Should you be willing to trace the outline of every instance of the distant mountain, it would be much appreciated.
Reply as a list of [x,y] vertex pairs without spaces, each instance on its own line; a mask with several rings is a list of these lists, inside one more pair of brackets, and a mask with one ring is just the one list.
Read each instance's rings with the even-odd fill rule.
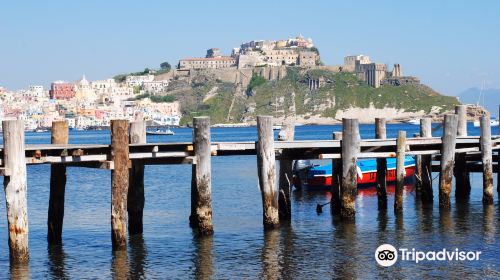
[[476,88],[471,88],[466,90],[458,95],[459,101],[464,104],[474,104],[479,103],[479,105],[483,107],[487,110],[494,116],[498,116],[499,112],[500,98],[500,89],[484,89],[482,92],[483,97],[479,101],[481,89],[474,87]]

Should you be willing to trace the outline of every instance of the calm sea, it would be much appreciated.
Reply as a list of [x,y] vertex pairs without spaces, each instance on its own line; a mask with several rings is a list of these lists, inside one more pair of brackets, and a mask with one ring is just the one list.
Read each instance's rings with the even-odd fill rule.
[[[389,212],[378,212],[376,195],[369,191],[360,192],[356,201],[356,222],[342,222],[331,216],[326,205],[324,213],[318,215],[315,210],[316,204],[329,201],[329,194],[325,192],[296,191],[292,195],[292,221],[275,231],[263,232],[261,198],[258,184],[255,156],[213,157],[212,164],[213,217],[215,233],[213,237],[195,238],[189,226],[191,169],[189,165],[146,166],[145,182],[144,235],[129,237],[127,253],[113,254],[111,250],[110,217],[110,171],[69,167],[62,247],[47,247],[46,226],[49,195],[49,165],[28,167],[28,190],[30,263],[28,268],[11,268],[9,264],[4,192],[0,196],[0,278],[29,276],[34,279],[52,278],[93,279],[126,278],[169,279],[262,279],[401,278],[427,279],[432,277],[449,278],[500,278],[500,212],[497,193],[495,191],[495,206],[482,206],[482,179],[480,174],[472,174],[472,193],[469,202],[456,203],[453,196],[451,211],[440,211],[437,205],[437,179],[434,180],[434,207],[423,207],[411,187],[405,189],[403,215],[395,216],[392,210],[393,194],[389,198]],[[374,258],[375,249],[385,242],[400,248],[414,248],[421,251],[456,250],[473,250],[482,252],[480,261],[445,261],[399,262],[388,268],[378,266]],[[256,128],[213,128],[211,141],[256,141]],[[296,128],[296,139],[331,139],[331,132],[340,130],[340,126],[301,126]],[[95,131],[81,132],[71,131],[70,143],[110,143],[109,131]],[[148,142],[191,141],[191,129],[174,129],[176,136],[148,136]],[[418,131],[418,126],[404,125],[388,125],[388,137],[395,137],[398,130],[407,130],[409,137]],[[26,133],[26,143],[50,143],[50,133]],[[373,125],[361,125],[362,138],[371,138],[374,134]],[[469,126],[470,135],[478,135],[479,131]]]

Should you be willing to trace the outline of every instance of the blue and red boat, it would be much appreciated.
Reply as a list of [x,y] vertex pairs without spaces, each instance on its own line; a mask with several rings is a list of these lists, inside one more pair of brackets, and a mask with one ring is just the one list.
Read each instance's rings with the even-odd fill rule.
[[[294,165],[294,185],[297,187],[306,186],[309,188],[329,188],[332,183],[332,164],[322,165],[314,165],[307,162],[299,162]],[[374,186],[377,181],[377,164],[376,159],[366,159],[364,160],[358,160],[357,164],[358,178],[358,187],[365,187]],[[396,158],[387,158],[387,174],[386,178],[387,182],[396,182]],[[415,173],[415,161],[413,157],[407,156],[404,163],[405,169],[405,180],[413,177]]]

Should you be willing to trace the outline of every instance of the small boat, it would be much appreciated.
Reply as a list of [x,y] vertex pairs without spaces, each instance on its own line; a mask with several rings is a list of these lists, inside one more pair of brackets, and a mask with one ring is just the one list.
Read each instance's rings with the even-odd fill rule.
[[280,125],[273,125],[273,130],[281,130],[282,128],[282,126]]
[[149,135],[175,135],[175,134],[172,130],[168,129],[164,130],[157,129],[156,131],[146,131],[146,134]]
[[[491,127],[495,126],[499,126],[499,120],[497,119],[491,119],[490,121],[490,125]],[[480,121],[474,121],[473,125],[475,126],[473,127],[480,127]]]
[[[332,183],[332,164],[322,165],[314,165],[297,161],[294,167],[294,175],[293,182],[295,186],[299,188],[304,185],[308,187],[308,188],[317,189],[329,188]],[[357,180],[358,186],[373,186],[377,181],[377,166],[376,159],[367,159],[357,161],[357,171],[358,175]],[[387,182],[392,182],[396,181],[396,158],[387,158]],[[405,169],[405,178],[409,178],[413,176],[415,172],[415,161],[413,157],[407,156],[404,163]]]
[[409,120],[404,123],[406,123],[412,125],[420,125],[420,119],[411,119],[413,120]]

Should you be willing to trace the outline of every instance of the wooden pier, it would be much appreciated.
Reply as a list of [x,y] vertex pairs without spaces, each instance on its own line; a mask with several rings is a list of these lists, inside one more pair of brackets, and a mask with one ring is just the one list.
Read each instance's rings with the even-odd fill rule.
[[[386,138],[386,119],[376,119],[376,139],[360,139],[358,121],[354,119],[343,119],[342,133],[334,133],[333,140],[293,141],[293,126],[281,135],[279,141],[275,141],[272,127],[273,119],[269,116],[259,116],[257,120],[258,142],[211,142],[209,117],[198,117],[194,119],[193,141],[180,143],[146,143],[144,122],[129,123],[125,120],[113,120],[111,124],[111,145],[68,144],[68,125],[63,121],[53,123],[51,144],[24,145],[24,124],[22,120],[3,120],[3,145],[0,149],[0,172],[4,179],[9,237],[10,260],[16,263],[24,263],[29,261],[28,238],[27,165],[42,164],[51,164],[47,239],[49,244],[60,244],[62,239],[67,166],[107,169],[111,171],[111,226],[113,250],[125,250],[127,243],[127,225],[129,235],[143,232],[142,217],[144,205],[144,165],[192,164],[190,225],[200,236],[213,234],[211,184],[211,156],[255,155],[262,198],[263,224],[265,229],[277,228],[280,222],[290,219],[291,161],[302,159],[331,159],[336,165],[334,172],[343,176],[334,176],[332,189],[332,213],[346,219],[354,219],[356,211],[357,179],[356,162],[362,158],[376,158],[380,177],[376,186],[380,209],[387,208],[386,173],[386,158],[397,157],[397,177],[394,209],[397,213],[403,209],[404,156],[417,156],[417,188],[423,203],[433,203],[431,171],[439,172],[439,204],[441,208],[450,208],[453,175],[457,183],[457,198],[466,198],[470,191],[469,172],[483,172],[483,204],[493,204],[493,172],[498,172],[500,137],[491,135],[489,117],[481,117],[481,136],[467,136],[463,108],[459,105],[455,114],[446,115],[443,124],[443,137],[431,137],[431,119],[421,119],[421,134],[409,139],[402,130],[396,139]],[[277,171],[276,159],[280,161],[281,170]]]

